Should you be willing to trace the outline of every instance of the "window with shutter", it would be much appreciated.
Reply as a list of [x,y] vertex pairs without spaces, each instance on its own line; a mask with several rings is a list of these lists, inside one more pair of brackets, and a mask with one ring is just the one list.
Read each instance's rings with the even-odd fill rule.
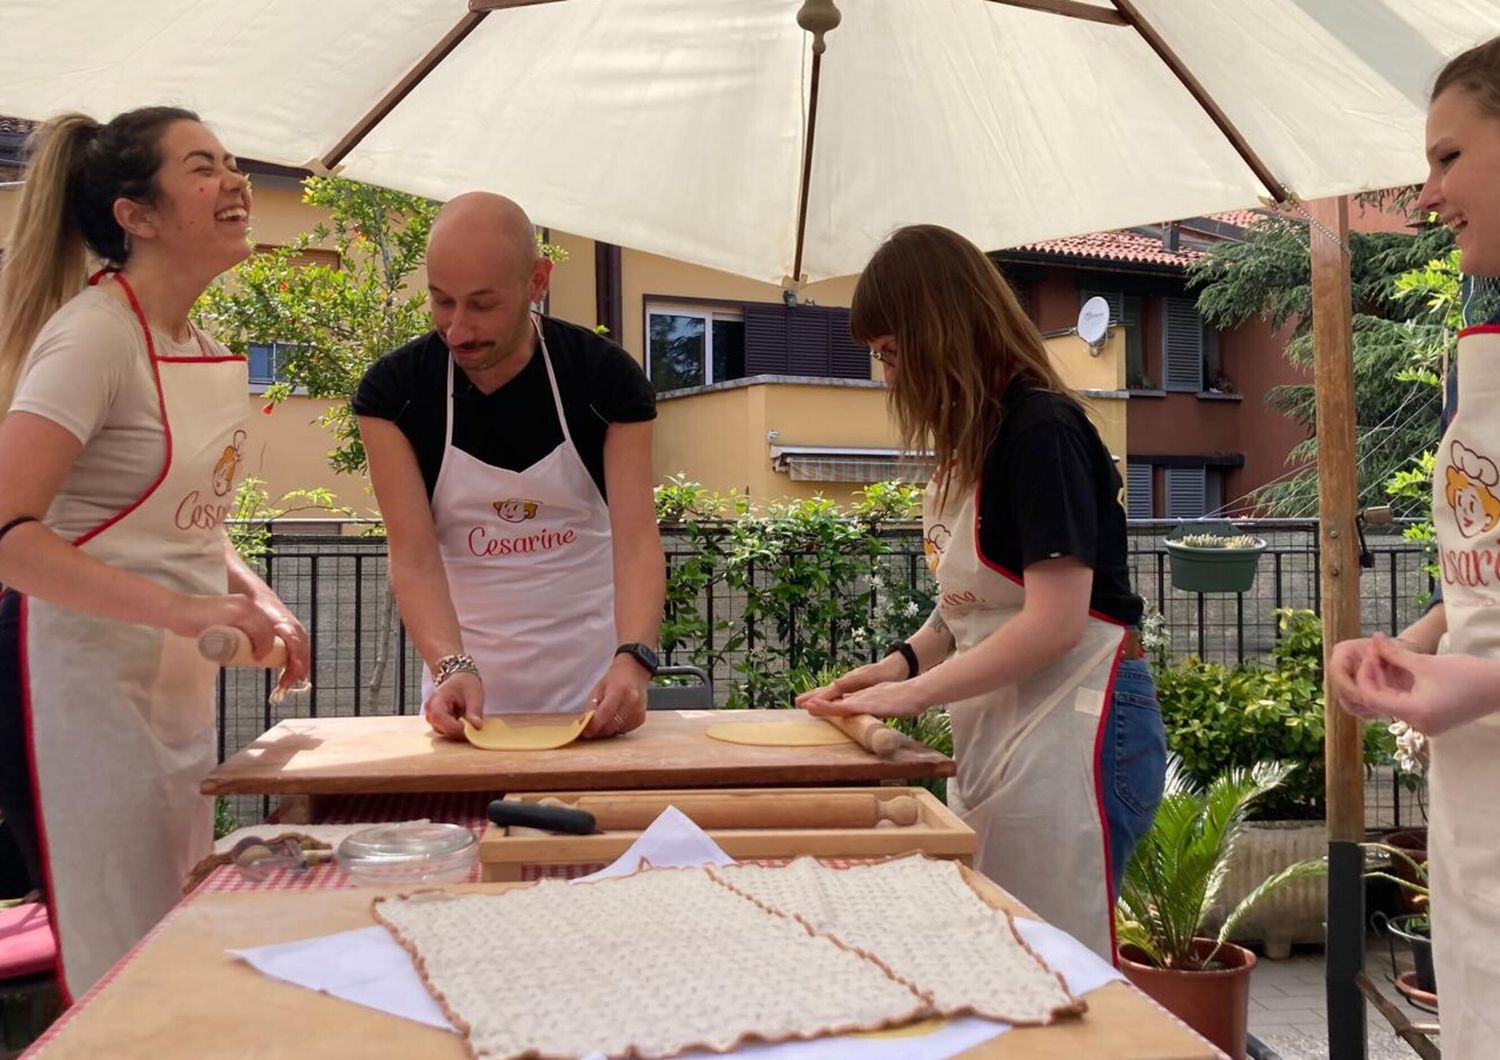
[[1163,297],[1162,357],[1166,390],[1198,393],[1204,391],[1204,324],[1192,298]]
[[1126,353],[1126,386],[1130,389],[1151,389],[1154,384],[1146,372],[1144,353],[1143,314],[1144,299],[1137,294],[1122,297],[1122,313],[1121,324],[1125,331]]
[[658,392],[688,388],[743,377],[746,373],[746,322],[738,308],[647,304],[647,373]]
[[1135,519],[1151,519],[1155,517],[1154,476],[1155,470],[1153,465],[1144,463],[1127,463],[1127,517]]
[[1207,497],[1206,469],[1202,467],[1190,468],[1165,468],[1166,517],[1170,519],[1194,519],[1203,517],[1207,511],[1206,503]]

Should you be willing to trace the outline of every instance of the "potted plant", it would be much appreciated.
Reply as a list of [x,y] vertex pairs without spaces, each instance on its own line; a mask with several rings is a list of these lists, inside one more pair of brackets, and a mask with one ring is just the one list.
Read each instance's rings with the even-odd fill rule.
[[1249,1002],[1249,977],[1256,960],[1250,951],[1227,941],[1239,921],[1264,897],[1291,881],[1327,871],[1322,859],[1299,862],[1264,879],[1231,910],[1215,937],[1204,937],[1203,924],[1223,882],[1231,854],[1253,802],[1277,788],[1294,769],[1291,764],[1259,763],[1249,770],[1230,769],[1203,788],[1188,780],[1176,755],[1168,763],[1165,792],[1152,825],[1129,860],[1116,911],[1120,969],[1135,985],[1236,1060],[1245,1057]]
[[1267,546],[1265,540],[1253,534],[1236,533],[1229,523],[1202,523],[1192,532],[1187,532],[1188,524],[1181,526],[1162,542],[1169,556],[1173,586],[1184,591],[1204,593],[1213,592],[1244,593],[1253,586],[1259,558]]
[[1390,864],[1367,872],[1366,877],[1395,882],[1404,893],[1410,895],[1415,911],[1387,919],[1383,917],[1389,935],[1403,939],[1412,951],[1414,971],[1397,976],[1397,986],[1407,997],[1413,997],[1413,988],[1421,995],[1413,999],[1436,1007],[1436,986],[1431,939],[1430,895],[1427,872],[1427,862],[1414,859],[1402,848],[1385,843],[1363,843],[1364,850],[1380,852],[1390,858]]
[[[1205,925],[1216,932],[1228,913],[1264,879],[1297,862],[1320,857],[1328,850],[1323,752],[1325,731],[1321,626],[1315,613],[1300,609],[1277,609],[1278,635],[1269,665],[1254,658],[1232,666],[1198,659],[1158,659],[1153,667],[1169,748],[1180,757],[1187,778],[1205,787],[1230,768],[1248,769],[1263,760],[1297,762],[1299,766],[1276,790],[1255,801]],[[1264,899],[1234,927],[1233,942],[1263,944],[1262,955],[1274,959],[1289,956],[1295,944],[1324,942],[1327,891],[1317,879],[1305,879],[1285,886]],[[1369,770],[1389,760],[1395,742],[1384,726],[1370,725],[1364,731],[1363,760]]]

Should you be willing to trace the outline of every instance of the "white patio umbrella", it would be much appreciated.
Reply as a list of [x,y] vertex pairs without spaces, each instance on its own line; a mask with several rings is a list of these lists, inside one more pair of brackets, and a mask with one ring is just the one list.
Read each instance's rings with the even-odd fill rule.
[[[1446,57],[1500,33],[1500,0],[470,0],[84,0],[5,0],[0,6],[0,113],[39,118],[70,108],[105,116],[133,106],[171,101],[198,109],[239,155],[344,174],[441,199],[474,187],[501,191],[520,201],[540,224],[765,280],[824,278],[858,271],[885,232],[905,222],[942,222],[989,248],[1246,206],[1261,198],[1313,200],[1420,180],[1427,87]],[[1322,202],[1313,242],[1325,635],[1328,645],[1359,630],[1348,272],[1340,243],[1342,205]],[[1360,778],[1359,728],[1328,696],[1330,857],[1329,980],[1330,1041],[1335,1058],[1363,1056]],[[821,57],[797,17],[827,32]]]
[[1445,56],[1500,32],[1500,0],[810,0],[812,18],[842,12],[819,63],[797,19],[802,0],[285,0],[7,0],[0,8],[0,111],[38,119],[68,108],[104,116],[141,103],[174,102],[198,109],[238,154],[291,165],[340,166],[346,175],[439,198],[472,188],[498,189],[520,201],[540,224],[777,283],[798,270],[810,280],[857,271],[886,231],[914,220],[947,224],[989,248],[1248,205],[1265,196],[1314,198],[1405,183],[1419,178],[1425,90]]

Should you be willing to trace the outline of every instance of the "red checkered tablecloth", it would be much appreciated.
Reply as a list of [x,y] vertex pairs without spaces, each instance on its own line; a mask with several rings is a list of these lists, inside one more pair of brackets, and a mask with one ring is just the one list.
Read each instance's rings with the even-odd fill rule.
[[[498,796],[484,793],[436,793],[419,795],[354,795],[321,800],[318,824],[352,824],[427,819],[435,822],[460,824],[481,835],[487,822],[488,803]],[[252,879],[230,864],[216,868],[192,893],[190,897],[202,894],[337,889],[358,886],[331,860],[302,871],[276,870],[263,880]],[[532,881],[544,878],[574,878],[603,869],[604,863],[573,865],[522,865],[522,881]],[[268,834],[296,831],[296,825],[267,823],[264,827]],[[480,882],[481,866],[476,860],[467,882]]]

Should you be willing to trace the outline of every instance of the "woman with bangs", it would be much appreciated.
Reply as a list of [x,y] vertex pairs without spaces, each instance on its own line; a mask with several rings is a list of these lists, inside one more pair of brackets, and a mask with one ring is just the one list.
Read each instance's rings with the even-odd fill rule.
[[922,628],[883,657],[799,698],[810,713],[910,717],[946,705],[953,722],[957,776],[948,784],[949,802],[979,835],[978,868],[1044,917],[1112,961],[1114,896],[1131,850],[1150,824],[1165,781],[1165,737],[1152,679],[1136,633],[1144,603],[1130,588],[1122,483],[1111,456],[1076,398],[1049,362],[1043,339],[992,262],[972,242],[941,226],[919,225],[899,229],[878,249],[857,282],[850,329],[883,366],[891,406],[909,450],[934,452],[938,466],[924,499],[924,549],[937,584],[938,605]]

